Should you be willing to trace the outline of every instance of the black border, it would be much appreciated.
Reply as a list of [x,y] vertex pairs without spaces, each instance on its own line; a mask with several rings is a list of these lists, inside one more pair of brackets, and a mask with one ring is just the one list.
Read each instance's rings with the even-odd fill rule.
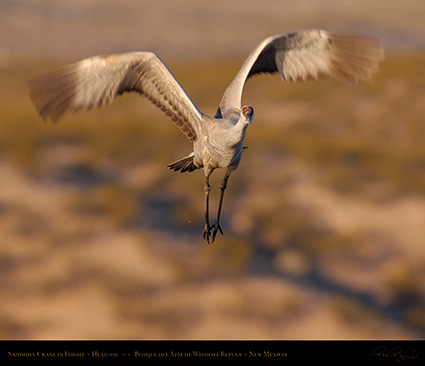
[[1,359],[9,364],[17,362],[47,362],[52,361],[57,364],[66,361],[81,361],[109,362],[117,361],[121,364],[125,362],[134,362],[141,363],[159,361],[163,362],[173,360],[203,362],[211,360],[248,361],[254,360],[263,363],[270,361],[277,361],[282,365],[314,365],[320,363],[328,365],[425,365],[425,342],[418,340],[406,341],[402,340],[380,341],[334,341],[330,340],[318,341],[246,341],[174,340],[160,341],[152,340],[132,341],[109,340],[103,341],[80,340],[70,341],[42,341],[38,340],[28,341],[6,341],[0,341],[1,353]]

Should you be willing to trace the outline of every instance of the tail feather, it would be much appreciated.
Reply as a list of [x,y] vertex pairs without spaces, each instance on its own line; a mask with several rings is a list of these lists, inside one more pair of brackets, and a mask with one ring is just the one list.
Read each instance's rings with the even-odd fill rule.
[[193,161],[193,155],[188,155],[190,156],[185,157],[167,165],[167,167],[175,172],[177,171],[181,171],[182,173],[187,172],[191,172],[197,169],[199,169],[200,168],[196,166]]

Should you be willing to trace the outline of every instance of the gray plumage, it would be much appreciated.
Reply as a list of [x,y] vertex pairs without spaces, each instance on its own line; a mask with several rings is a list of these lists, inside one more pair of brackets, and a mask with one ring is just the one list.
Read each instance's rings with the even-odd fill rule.
[[[383,51],[377,39],[336,33],[320,30],[307,30],[267,37],[250,54],[224,93],[214,118],[205,115],[195,105],[162,61],[152,52],[136,52],[103,56],[95,56],[56,70],[42,77],[29,82],[30,96],[38,112],[43,119],[57,120],[67,111],[73,112],[106,106],[118,96],[126,92],[136,92],[146,97],[163,111],[182,131],[193,144],[193,151],[187,156],[167,166],[174,171],[190,172],[203,167],[205,175],[205,221],[204,238],[209,242],[214,241],[218,231],[222,232],[220,224],[220,217],[224,192],[230,175],[238,166],[241,159],[244,139],[247,127],[254,117],[254,109],[249,106],[241,107],[242,93],[246,80],[257,74],[266,73],[278,73],[283,80],[295,82],[336,78],[355,86],[360,80],[368,80],[376,69],[379,61],[383,59]],[[225,168],[226,172],[221,184],[221,194],[217,217],[213,226],[209,225],[209,177],[216,168]]]

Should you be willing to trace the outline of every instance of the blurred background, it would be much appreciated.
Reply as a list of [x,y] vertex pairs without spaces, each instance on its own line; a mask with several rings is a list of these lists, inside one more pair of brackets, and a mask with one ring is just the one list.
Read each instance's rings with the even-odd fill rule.
[[[194,0],[19,0],[0,0],[0,306],[0,338],[5,339],[416,339],[425,337],[425,74],[425,2],[421,0],[318,0],[246,0],[201,2]],[[97,54],[151,49],[159,55],[203,112],[214,115],[222,93],[254,46],[267,36],[305,28],[320,28],[353,32],[381,38],[387,57],[372,81],[353,88],[334,82],[291,84],[281,82],[278,76],[261,76],[248,81],[243,102],[253,105],[257,116],[248,131],[242,164],[229,180],[222,219],[224,234],[210,246],[202,240],[204,200],[202,170],[189,174],[171,173],[165,166],[191,151],[191,144],[161,112],[139,96],[127,95],[106,109],[69,116],[56,125],[42,123],[28,97],[26,81],[53,68]],[[220,181],[225,171],[217,170],[212,179],[212,218],[216,212]]]

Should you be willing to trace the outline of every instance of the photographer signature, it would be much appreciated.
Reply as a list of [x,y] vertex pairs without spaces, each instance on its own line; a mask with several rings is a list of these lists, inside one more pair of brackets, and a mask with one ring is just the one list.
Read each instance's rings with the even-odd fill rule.
[[410,354],[404,353],[401,347],[396,347],[388,349],[385,345],[377,348],[371,353],[370,357],[377,358],[383,362],[390,359],[395,360],[398,362],[402,362],[419,358],[419,350],[413,350]]

